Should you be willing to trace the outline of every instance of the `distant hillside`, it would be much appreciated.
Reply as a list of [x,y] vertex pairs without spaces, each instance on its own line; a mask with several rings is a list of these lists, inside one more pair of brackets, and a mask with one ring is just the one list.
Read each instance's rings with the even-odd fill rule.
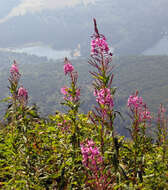
[[[118,131],[124,135],[128,135],[127,130],[125,130],[125,126],[129,125],[129,121],[126,104],[129,96],[137,90],[147,104],[150,111],[156,114],[160,103],[164,104],[167,109],[168,105],[168,86],[167,82],[168,60],[168,56],[128,56],[126,57],[114,57],[112,65],[114,65],[114,75],[113,86],[117,87],[117,90],[114,102],[115,102],[115,110],[120,111],[126,120],[124,121],[121,119],[116,121],[119,128]],[[29,105],[36,103],[42,116],[46,116],[49,114],[54,114],[57,110],[60,111],[66,112],[66,108],[59,103],[63,101],[63,97],[60,92],[60,88],[68,84],[68,81],[63,72],[63,60],[57,61],[49,61],[45,58],[39,58],[35,56],[29,56],[25,54],[0,53],[0,60],[1,64],[0,73],[0,99],[6,98],[9,94],[7,86],[8,86],[8,81],[9,71],[11,64],[9,57],[15,59],[19,62],[19,66],[22,77],[20,84],[23,84],[25,88],[27,88],[29,95]],[[93,96],[92,79],[89,73],[92,68],[87,62],[87,58],[79,58],[81,59],[72,60],[72,63],[79,74],[79,86],[81,89],[81,111],[87,112],[88,110],[93,108],[96,102],[94,96]],[[0,109],[1,117],[8,105],[1,103]]]
[[[168,56],[136,56],[132,57],[114,57],[113,63],[114,67],[114,79],[113,83],[117,88],[116,101],[116,109],[125,111],[126,102],[129,95],[139,89],[140,95],[142,95],[149,106],[150,110],[156,112],[158,107],[161,102],[166,106],[168,105],[168,100],[167,96],[168,92],[167,76],[168,66]],[[53,113],[58,109],[64,109],[60,104],[62,100],[62,96],[60,92],[60,88],[65,85],[69,85],[67,79],[64,75],[63,70],[63,60],[57,61],[48,61],[43,58],[39,58],[35,56],[29,56],[22,54],[17,54],[13,54],[13,59],[15,55],[15,56],[19,63],[20,71],[22,74],[22,78],[21,83],[28,89],[30,98],[28,99],[31,104],[36,102],[39,107],[42,114],[46,114]],[[87,59],[80,59],[74,60],[72,62],[75,68],[79,73],[79,85],[81,89],[81,95],[82,109],[86,111],[95,103],[95,99],[93,95],[93,90],[91,86],[92,80],[89,74],[89,70],[92,70],[91,66],[87,63]],[[0,57],[0,62],[5,66],[0,68],[0,74],[1,78],[0,83],[0,91],[1,89],[0,97],[1,99],[8,95],[8,78],[10,66],[10,63],[7,55],[2,53]]]

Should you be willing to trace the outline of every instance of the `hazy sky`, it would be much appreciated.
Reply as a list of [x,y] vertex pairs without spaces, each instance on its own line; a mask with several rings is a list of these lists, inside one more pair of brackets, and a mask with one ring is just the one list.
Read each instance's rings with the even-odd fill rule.
[[6,22],[8,20],[13,17],[18,16],[22,16],[26,14],[27,13],[32,13],[39,12],[43,10],[52,9],[50,10],[57,9],[58,9],[66,7],[73,7],[77,5],[82,4],[86,6],[90,3],[93,3],[99,0],[20,0],[20,4],[15,7],[13,7],[11,11],[5,17],[0,19],[0,23]]

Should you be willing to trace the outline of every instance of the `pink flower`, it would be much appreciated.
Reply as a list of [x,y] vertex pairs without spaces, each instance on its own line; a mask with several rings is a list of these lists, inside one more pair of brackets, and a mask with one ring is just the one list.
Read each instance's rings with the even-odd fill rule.
[[101,52],[104,53],[108,54],[109,53],[109,49],[108,45],[106,41],[106,39],[103,35],[99,36],[95,35],[97,36],[93,36],[93,39],[91,41],[91,54],[97,54]]
[[152,118],[151,113],[147,110],[146,110],[142,112],[142,117],[143,115],[142,119],[145,120],[151,120]]
[[137,108],[143,105],[143,101],[142,97],[138,97],[138,95],[131,95],[128,99],[128,101],[127,106],[130,107]]
[[111,107],[111,109],[114,105],[113,100],[113,98],[111,94],[110,89],[106,88],[102,88],[104,89],[96,90],[95,89],[94,96],[97,96],[96,99],[97,102],[103,105],[107,105]]
[[147,108],[143,108],[145,109],[141,108],[141,111],[139,108],[138,113],[138,121],[140,122],[151,121],[152,117],[150,112],[149,112]]
[[98,147],[96,147],[94,142],[91,140],[89,141],[88,139],[85,144],[86,145],[82,144],[81,145],[81,150],[83,159],[82,161],[84,166],[86,167],[93,168],[97,166],[97,164],[100,164],[103,160],[99,150]]
[[18,96],[22,96],[27,97],[28,94],[26,89],[22,87],[20,87],[18,91]]
[[74,69],[74,67],[70,64],[65,64],[64,67],[64,71],[65,75],[72,72]]
[[96,144],[92,141],[94,140],[89,140],[87,142],[89,147],[90,146],[94,146]]
[[20,74],[19,71],[18,66],[15,60],[14,61],[14,62],[11,67],[10,70],[10,75],[11,73],[10,77],[10,81],[13,83],[17,84],[20,78]]
[[103,34],[99,34],[99,32],[97,26],[96,19],[92,19],[94,20],[94,34],[92,35],[91,46],[91,55],[93,55],[97,56],[99,54],[104,54],[109,56],[107,57],[111,57],[112,55],[113,54],[108,51],[110,50],[105,37]]
[[138,116],[138,122],[142,122],[149,121],[152,119],[151,113],[148,110],[145,103],[143,101],[142,97],[138,97],[138,92],[135,93],[137,94],[132,95],[128,98],[128,102],[127,105],[136,116],[137,118]]
[[66,87],[62,87],[60,91],[62,91],[60,92],[64,95],[64,99],[70,101],[78,101],[80,98],[80,91],[79,87],[76,91],[75,95],[73,96],[71,91]]
[[62,87],[61,90],[60,90],[63,95],[67,95],[68,91],[68,88],[66,87]]
[[21,86],[18,90],[18,101],[19,99],[20,103],[25,104],[27,104],[28,97],[28,93],[26,89],[25,88]]
[[65,75],[72,72],[74,69],[74,68],[71,64],[69,60],[66,58],[65,57],[64,66],[64,71]]
[[11,75],[12,74],[15,73],[19,74],[19,71],[18,66],[15,60],[14,61],[14,62],[11,67],[10,70]]

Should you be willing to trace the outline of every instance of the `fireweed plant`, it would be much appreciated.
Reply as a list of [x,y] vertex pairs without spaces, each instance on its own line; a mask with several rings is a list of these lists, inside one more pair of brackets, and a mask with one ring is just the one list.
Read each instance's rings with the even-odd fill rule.
[[[0,132],[1,138],[1,150],[0,154],[1,162],[1,182],[4,186],[4,189],[30,189],[36,186],[34,185],[39,183],[37,181],[36,174],[37,170],[35,169],[38,163],[39,158],[34,155],[37,150],[32,149],[33,145],[35,147],[38,141],[38,134],[35,127],[43,121],[42,117],[40,120],[37,111],[36,106],[29,107],[27,106],[28,100],[28,92],[23,86],[19,86],[19,82],[21,75],[19,71],[18,65],[15,60],[10,69],[9,83],[9,87],[11,96],[4,100],[9,102],[8,108],[3,120],[3,128]],[[39,148],[38,152],[41,150]],[[37,164],[35,167],[35,163]]]
[[[65,57],[64,64],[64,73],[69,79],[70,83],[69,87],[65,86],[61,88],[61,92],[64,96],[64,102],[62,103],[64,106],[68,107],[68,114],[70,125],[67,130],[64,131],[67,136],[63,140],[69,142],[70,146],[69,145],[69,150],[72,150],[68,153],[70,154],[72,159],[71,164],[68,163],[69,171],[71,173],[69,176],[70,185],[69,188],[74,189],[72,188],[80,189],[81,177],[83,174],[81,171],[81,158],[80,143],[82,135],[80,128],[80,117],[79,113],[80,99],[80,89],[77,84],[78,76],[78,75],[70,61],[66,58]],[[63,123],[66,124],[66,119],[64,119]],[[65,160],[65,164],[66,166],[66,162]],[[73,173],[74,175],[71,174]]]
[[151,114],[148,109],[146,103],[144,103],[143,98],[138,96],[138,91],[136,91],[136,93],[132,95],[128,98],[128,101],[127,106],[130,112],[130,117],[132,121],[132,126],[130,130],[130,134],[132,139],[132,147],[133,145],[132,151],[132,155],[134,159],[133,163],[131,163],[133,168],[133,176],[132,180],[134,184],[138,183],[143,181],[144,166],[145,158],[145,153],[149,152],[148,151],[149,145],[151,143],[151,139],[147,137],[146,132],[146,128],[147,126],[150,127],[150,122],[152,118]]
[[104,156],[106,139],[105,138],[108,133],[112,133],[113,138],[114,136],[113,124],[115,117],[114,104],[114,100],[115,88],[112,87],[113,74],[112,73],[112,67],[110,64],[112,60],[112,53],[110,53],[109,47],[107,43],[107,41],[104,35],[100,34],[97,27],[96,21],[94,18],[94,34],[92,35],[91,46],[91,59],[89,60],[89,64],[93,66],[96,70],[90,72],[93,77],[95,80],[93,84],[94,88],[94,95],[98,104],[99,105],[95,107],[95,109],[90,116],[92,122],[96,125],[99,132],[100,143],[102,156]]
[[157,116],[151,113],[143,99],[137,91],[128,97],[127,107],[131,122],[130,126],[126,126],[130,133],[130,138],[125,138],[116,134],[116,129],[115,118],[120,116],[120,113],[115,110],[115,89],[112,83],[113,79],[112,55],[110,48],[104,35],[99,33],[95,18],[94,20],[94,33],[91,37],[91,54],[89,62],[93,70],[90,72],[93,78],[93,95],[96,100],[96,105],[94,110],[90,111],[86,114],[80,112],[80,89],[78,85],[78,74],[73,65],[66,57],[64,61],[63,68],[64,75],[68,78],[69,85],[61,87],[60,92],[63,96],[63,100],[62,104],[66,109],[65,113],[58,112],[45,118],[41,117],[38,113],[37,106],[28,106],[28,91],[24,86],[19,84],[21,76],[17,62],[13,62],[9,71],[9,83],[10,97],[3,99],[8,103],[8,107],[4,116],[0,124],[0,188],[6,190],[11,190],[15,189],[20,190],[81,190],[164,190],[168,189],[168,131],[166,109],[161,104]]
[[[119,148],[121,143],[118,139],[114,134],[114,125],[113,127],[115,117],[118,112],[114,110],[114,97],[116,88],[112,87],[113,75],[112,71],[113,67],[111,66],[112,58],[112,54],[108,45],[106,37],[102,34],[99,33],[96,21],[94,18],[94,33],[91,37],[91,57],[89,60],[89,64],[95,68],[95,71],[90,71],[90,72],[94,79],[93,85],[94,89],[94,93],[93,93],[96,98],[97,106],[95,106],[95,110],[92,111],[89,117],[95,126],[96,130],[96,140],[100,147],[101,154],[103,159],[101,169],[106,176],[107,180],[102,180],[102,184],[103,189],[112,188],[111,186],[109,187],[103,183],[109,184],[107,182],[111,181],[113,174],[116,174],[119,172]],[[109,164],[107,163],[111,163],[111,167],[105,167]],[[112,181],[115,182],[116,175]]]
[[77,122],[77,117],[78,111],[80,104],[80,90],[77,86],[77,83],[78,75],[76,71],[74,71],[74,68],[70,62],[67,58],[65,58],[64,65],[64,72],[66,76],[67,74],[70,79],[70,87],[67,87],[65,86],[61,88],[61,92],[64,96],[64,101],[65,102],[61,103],[69,108],[69,115],[72,122],[72,125],[74,129],[72,130],[73,136],[73,144],[74,150],[79,147],[80,143],[79,136],[79,130]]

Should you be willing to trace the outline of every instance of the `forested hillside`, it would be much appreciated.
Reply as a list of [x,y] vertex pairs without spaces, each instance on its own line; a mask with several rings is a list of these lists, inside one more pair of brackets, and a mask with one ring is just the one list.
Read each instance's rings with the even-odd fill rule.
[[[167,77],[168,63],[168,56],[130,56],[128,57],[114,57],[112,64],[114,66],[113,71],[114,77],[113,81],[113,85],[117,87],[117,91],[116,95],[115,106],[117,110],[125,110],[127,100],[130,93],[134,92],[138,89],[140,93],[148,104],[151,111],[156,113],[159,105],[162,102],[166,107],[168,99],[167,97],[168,91]],[[1,78],[0,82],[1,94],[1,99],[5,97],[8,93],[8,87],[7,79],[8,73],[12,60],[12,58],[17,60],[20,68],[24,74],[21,81],[28,90],[30,99],[30,104],[36,103],[39,108],[42,115],[46,115],[50,113],[53,113],[57,110],[61,110],[64,108],[59,104],[63,100],[60,92],[60,88],[65,84],[65,78],[62,73],[63,69],[63,60],[57,61],[48,60],[44,58],[39,58],[35,56],[28,56],[24,54],[17,54],[1,53],[0,59],[1,65],[0,74]],[[81,109],[87,112],[95,102],[95,99],[93,95],[93,90],[91,89],[92,79],[90,78],[89,71],[92,70],[87,62],[89,58],[79,58],[71,61],[79,73],[79,77],[81,92],[81,100],[82,102]]]

